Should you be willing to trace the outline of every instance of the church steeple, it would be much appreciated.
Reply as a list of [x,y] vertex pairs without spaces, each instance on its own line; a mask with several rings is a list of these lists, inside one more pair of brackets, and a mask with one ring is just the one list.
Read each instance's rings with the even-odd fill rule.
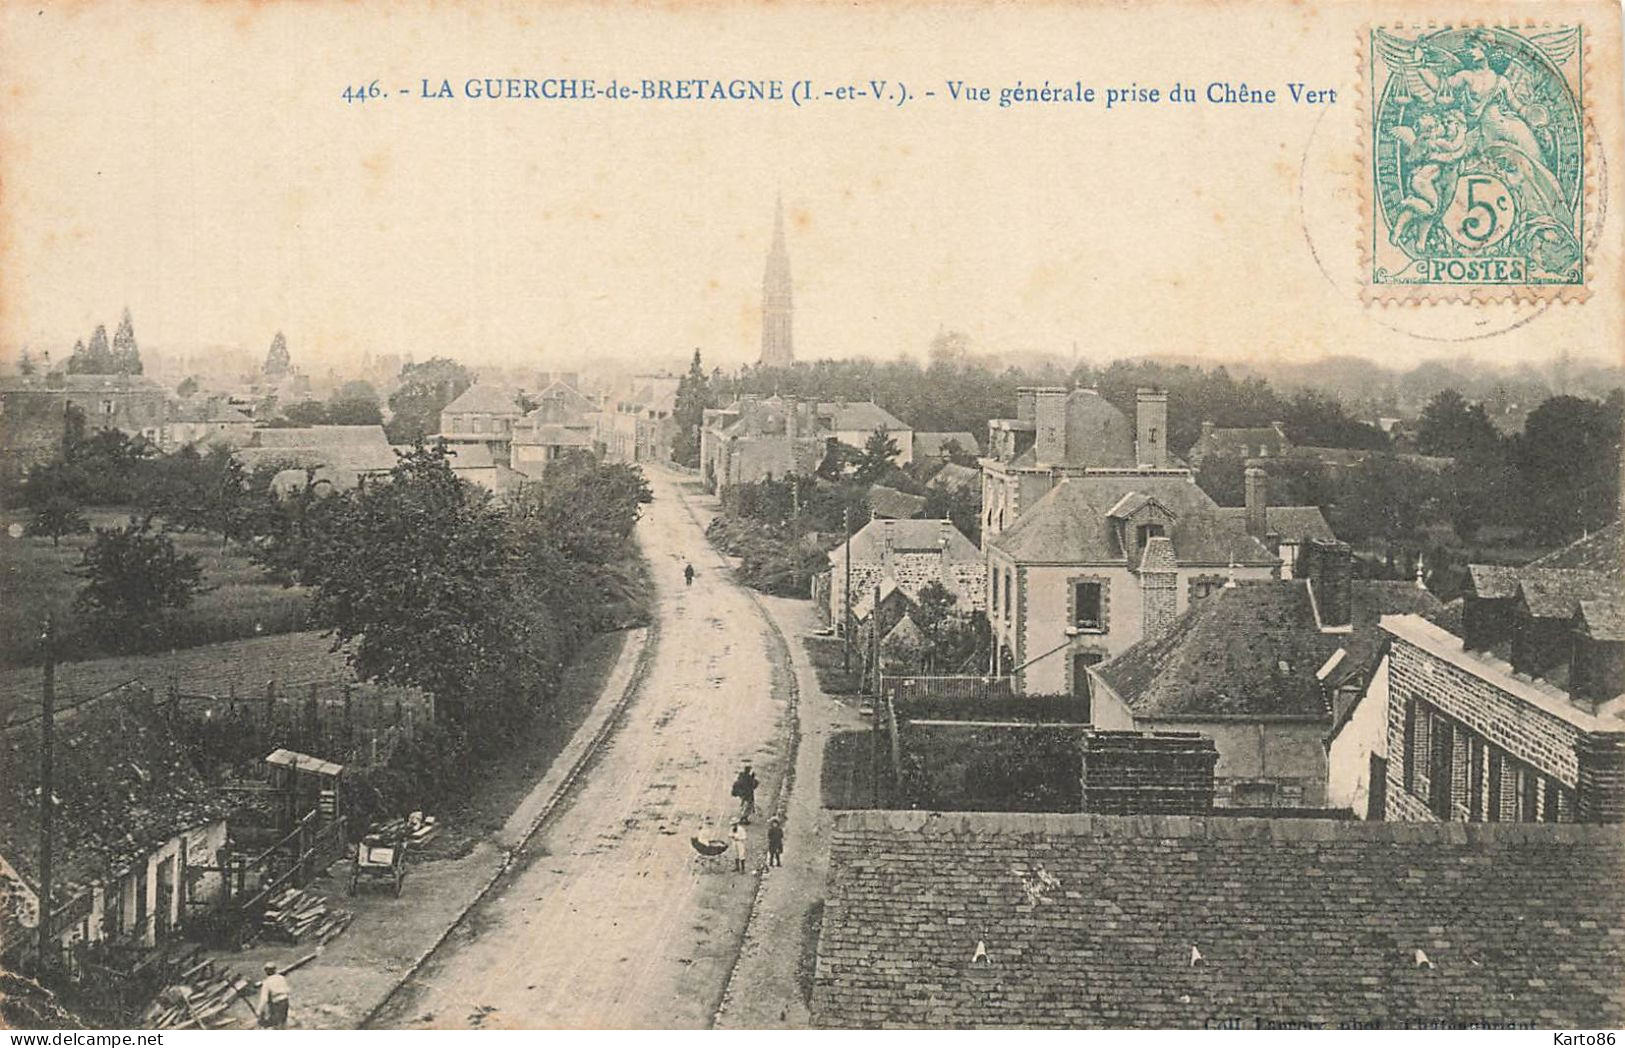
[[781,195],[776,204],[775,222],[772,243],[767,257],[763,282],[761,355],[758,365],[766,367],[788,367],[793,361],[793,338],[792,329],[793,309],[791,276],[784,230],[782,199]]

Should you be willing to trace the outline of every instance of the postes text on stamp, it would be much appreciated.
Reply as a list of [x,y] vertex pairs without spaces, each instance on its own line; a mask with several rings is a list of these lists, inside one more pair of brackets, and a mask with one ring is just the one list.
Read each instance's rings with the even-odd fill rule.
[[1368,299],[1391,302],[1584,297],[1586,277],[1586,160],[1581,26],[1480,27],[1370,28],[1366,48],[1365,278]]

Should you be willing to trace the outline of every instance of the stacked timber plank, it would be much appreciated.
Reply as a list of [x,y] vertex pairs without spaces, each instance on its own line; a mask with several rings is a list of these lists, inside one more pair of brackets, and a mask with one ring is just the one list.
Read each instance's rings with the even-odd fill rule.
[[156,1029],[229,1029],[240,1025],[240,1020],[252,1014],[253,985],[245,978],[227,969],[218,969],[210,962],[205,960],[180,973],[180,980],[166,988],[146,1011],[144,1018],[148,1027]]
[[320,893],[289,887],[270,900],[261,919],[261,930],[264,935],[282,941],[296,944],[311,941],[324,944],[342,932],[353,919],[353,914],[344,910],[330,907]]

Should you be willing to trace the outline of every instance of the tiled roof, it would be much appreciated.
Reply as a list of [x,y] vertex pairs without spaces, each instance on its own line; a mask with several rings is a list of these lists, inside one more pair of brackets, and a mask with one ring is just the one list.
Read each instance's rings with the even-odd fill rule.
[[[1362,682],[1380,656],[1384,636],[1377,627],[1382,614],[1439,615],[1444,605],[1413,583],[1354,581],[1351,588],[1353,629],[1342,633],[1322,633],[1311,600],[1308,581],[1301,580],[1241,580],[1192,605],[1163,637],[1140,641],[1096,671],[1138,717],[1180,719],[1207,716],[1286,716],[1324,718],[1330,715],[1326,690],[1352,679]],[[1345,653],[1324,683],[1316,672],[1340,649]]]
[[1619,827],[1566,824],[1448,824],[1082,815],[951,814],[874,811],[836,814],[811,1008],[818,1027],[1059,1027],[1208,1028],[1224,1021],[1401,1026],[1531,1023],[1540,1028],[1612,1028],[1625,1022],[1625,837]]
[[1480,564],[1470,564],[1469,571],[1473,589],[1476,596],[1483,599],[1501,599],[1513,597],[1517,594],[1518,568],[1511,566]]
[[[1301,543],[1312,540],[1335,541],[1336,537],[1319,506],[1266,506],[1266,525],[1268,530],[1280,536],[1282,542]],[[1233,520],[1245,526],[1245,507],[1220,507],[1218,512],[1221,517]]]
[[381,426],[322,426],[254,429],[251,433],[248,445],[237,448],[235,455],[250,470],[262,464],[279,463],[303,467],[329,466],[337,470],[363,473],[388,471],[396,465],[398,459]]
[[518,398],[518,390],[507,386],[488,383],[476,382],[441,410],[443,414],[482,414],[519,416],[523,414]]
[[867,497],[872,513],[880,518],[905,519],[916,517],[924,508],[927,499],[876,483],[869,488]]
[[908,431],[909,427],[885,409],[870,401],[858,402],[820,402],[817,409],[820,416],[831,419],[830,428],[837,431],[872,431],[880,427],[892,432]]
[[980,443],[973,434],[967,431],[956,432],[914,432],[914,452],[916,458],[937,457],[943,455],[945,446],[951,442],[957,444],[962,452],[972,455],[980,454]]
[[1211,499],[1185,476],[1130,475],[1087,475],[1070,478],[1057,485],[1010,527],[988,542],[1022,563],[1098,564],[1123,562],[1126,555],[1106,514],[1130,492],[1150,496],[1177,516],[1169,532],[1180,564],[1260,566],[1274,564],[1277,560],[1237,522],[1220,514]]
[[[893,520],[873,520],[851,536],[850,543],[854,565],[881,559],[887,535],[891,537],[892,549],[899,552],[943,551],[949,563],[977,563],[983,556],[972,543],[949,522],[939,520],[897,519]],[[830,563],[844,565],[844,544],[835,547],[829,554]]]
[[[198,775],[187,752],[137,687],[76,707],[56,720],[54,796],[56,817],[55,888],[58,903],[74,897],[77,887],[93,879],[122,873],[131,861],[187,829],[223,818],[226,808]],[[0,790],[0,853],[37,891],[38,879],[39,762],[40,722],[36,719],[9,727],[0,739],[0,763],[7,768]]]

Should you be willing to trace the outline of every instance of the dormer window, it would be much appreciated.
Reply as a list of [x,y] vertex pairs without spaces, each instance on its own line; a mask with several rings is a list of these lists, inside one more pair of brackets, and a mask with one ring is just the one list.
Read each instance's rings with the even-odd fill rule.
[[1151,522],[1153,523],[1143,523],[1136,526],[1137,548],[1143,550],[1150,538],[1157,537],[1162,537],[1166,535],[1165,526],[1161,523]]

